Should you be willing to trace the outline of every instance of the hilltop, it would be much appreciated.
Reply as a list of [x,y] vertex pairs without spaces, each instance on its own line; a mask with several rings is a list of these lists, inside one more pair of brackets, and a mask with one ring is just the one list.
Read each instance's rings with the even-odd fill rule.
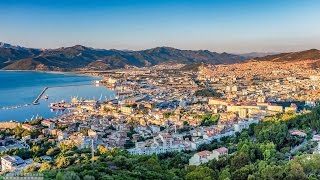
[[254,58],[255,60],[262,61],[269,61],[280,62],[293,61],[312,60],[320,60],[320,51],[316,49],[311,49],[309,50],[308,50],[296,52],[282,53],[273,55],[269,55],[262,57]]

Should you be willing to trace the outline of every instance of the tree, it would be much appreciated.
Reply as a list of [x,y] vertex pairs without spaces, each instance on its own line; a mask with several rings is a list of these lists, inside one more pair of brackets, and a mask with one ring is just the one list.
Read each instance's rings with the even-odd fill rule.
[[232,174],[233,179],[232,177],[232,179],[236,180],[240,180],[247,179],[249,178],[247,177],[255,171],[255,167],[252,165],[247,165],[243,167],[240,167],[242,168],[235,170]]
[[51,164],[49,162],[45,162],[43,163],[42,163],[40,167],[39,172],[42,172],[47,171],[51,169]]
[[219,115],[206,114],[202,116],[201,125],[204,126],[210,126],[216,124],[217,124],[218,121],[220,117]]
[[65,180],[64,175],[60,172],[58,172],[55,179],[58,180]]
[[100,145],[98,145],[97,149],[99,154],[101,155],[106,154],[108,149],[104,146]]
[[209,180],[213,179],[213,172],[214,174],[213,170],[207,167],[197,166],[199,167],[197,167],[193,170],[192,171],[187,173],[185,177],[186,180]]
[[215,97],[219,98],[223,95],[215,90],[216,89],[208,88],[210,89],[205,89],[197,90],[194,95],[196,96],[211,97]]
[[95,177],[94,176],[86,175],[83,177],[83,180],[95,180]]
[[153,171],[160,172],[162,170],[161,167],[161,166],[157,157],[153,156],[147,160],[146,163],[146,164],[149,169]]
[[231,160],[231,166],[233,170],[238,169],[239,169],[244,166],[248,164],[249,164],[250,160],[249,155],[245,153],[239,153],[235,155]]
[[284,144],[287,136],[288,134],[288,129],[287,125],[281,122],[263,122],[256,125],[254,129],[255,133],[254,133],[258,141],[258,142],[262,143],[267,142],[273,142],[279,150],[280,149],[286,144]]
[[276,152],[275,146],[274,143],[270,142],[269,143],[265,143],[260,145],[260,147],[263,153],[264,160],[266,160],[270,159],[270,158],[275,156]]
[[263,179],[283,179],[284,177],[284,168],[281,166],[271,165],[267,165],[264,167],[260,167],[264,169],[260,169],[261,177],[262,175]]
[[65,151],[71,150],[75,148],[76,148],[75,143],[74,142],[66,143],[60,142],[58,145],[58,146],[61,150],[63,152],[67,152]]
[[31,150],[35,157],[36,155],[36,157],[39,156],[40,156],[41,152],[41,150],[39,146],[37,145],[33,145],[35,146],[32,146]]
[[55,156],[59,154],[60,153],[60,149],[57,147],[51,147],[51,148],[47,150],[46,155],[54,157]]
[[31,164],[32,165],[28,165],[24,170],[24,173],[29,173],[37,171],[39,169],[37,167]]
[[224,169],[223,169],[219,176],[219,180],[222,180],[231,179],[231,176],[230,169],[228,168]]
[[67,171],[64,175],[65,180],[80,180],[80,178],[75,172],[71,171]]
[[307,179],[307,177],[304,172],[303,169],[303,168],[300,164],[296,162],[291,162],[293,163],[289,163],[288,171],[288,175],[287,175],[286,179],[295,180],[303,180]]
[[66,157],[62,156],[58,157],[56,160],[56,164],[57,168],[62,168],[67,167],[70,163],[70,162]]

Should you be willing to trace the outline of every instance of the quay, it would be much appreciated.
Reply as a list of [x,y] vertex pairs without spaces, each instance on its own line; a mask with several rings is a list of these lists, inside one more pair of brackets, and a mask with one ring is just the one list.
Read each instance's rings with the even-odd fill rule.
[[39,101],[44,93],[45,93],[48,88],[49,87],[45,87],[33,102],[34,106],[35,105],[39,104]]

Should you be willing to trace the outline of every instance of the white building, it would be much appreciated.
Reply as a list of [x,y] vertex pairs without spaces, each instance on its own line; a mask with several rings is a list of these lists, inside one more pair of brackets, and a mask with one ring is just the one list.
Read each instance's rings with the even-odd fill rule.
[[240,132],[244,129],[245,129],[249,128],[250,124],[256,123],[255,124],[259,122],[259,119],[255,118],[256,119],[250,119],[247,121],[238,121],[238,123],[234,124],[234,128],[235,132]]
[[217,149],[216,149],[211,152],[206,150],[204,151],[199,152],[194,154],[189,160],[189,165],[196,165],[196,166],[201,164],[206,163],[211,160],[216,159],[217,159],[223,155],[227,155],[228,153],[228,149],[224,147],[222,147]]
[[55,125],[55,123],[48,120],[43,120],[42,122],[41,120],[41,125],[48,127],[50,129],[54,129]]
[[24,164],[24,160],[23,160],[18,156],[12,156],[6,155],[2,157],[1,158],[1,171],[4,172],[10,172],[15,171],[18,166]]
[[155,137],[154,136],[153,142],[148,144],[145,142],[137,142],[135,148],[128,149],[128,152],[133,155],[145,155],[158,154],[170,152],[175,152],[175,151],[179,152],[185,150],[186,150],[186,146],[182,143],[176,142],[175,144],[173,138],[170,134],[166,133],[162,133]]

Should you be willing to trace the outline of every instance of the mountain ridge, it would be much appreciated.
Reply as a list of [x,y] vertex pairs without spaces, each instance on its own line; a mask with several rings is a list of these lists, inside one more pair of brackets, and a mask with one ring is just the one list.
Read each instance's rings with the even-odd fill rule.
[[310,50],[306,50],[294,52],[281,53],[272,55],[266,55],[268,56],[254,58],[254,60],[262,61],[266,61],[283,62],[290,61],[309,60],[319,60],[320,58],[320,50],[316,49],[308,49]]
[[[62,71],[79,69],[84,70],[105,70],[119,68],[123,68],[129,66],[141,67],[158,65],[158,64],[171,62],[189,64],[195,63],[224,64],[236,63],[243,62],[246,58],[236,55],[225,53],[218,53],[205,50],[182,50],[170,47],[157,47],[144,50],[134,51],[124,51],[112,49],[108,50],[104,49],[96,49],[79,45],[68,47],[64,47],[53,49],[37,50],[39,53],[28,54],[19,58],[15,58],[5,64],[3,60],[0,67],[6,70],[57,70]],[[0,48],[1,49],[13,49],[8,47],[6,48]],[[3,56],[0,52],[0,58]],[[5,55],[4,59],[9,57]]]
[[[263,61],[282,62],[306,60],[320,60],[320,51],[316,49],[312,49],[303,51],[274,54],[269,54],[262,57],[251,57],[251,56],[260,55],[256,53],[249,53],[248,56],[243,56],[224,52],[222,53],[212,52],[208,50],[183,50],[166,46],[158,47],[142,50],[134,51],[111,49],[98,49],[81,45],[76,45],[68,47],[62,47],[54,49],[42,49],[28,48],[19,46],[15,46],[5,43],[0,43],[0,69],[9,70],[35,70],[58,71],[81,70],[106,70],[130,67],[145,67],[157,65],[174,63],[181,64],[197,64],[201,63],[210,64],[231,64],[252,61]],[[320,62],[314,62],[313,67],[320,67]]]

